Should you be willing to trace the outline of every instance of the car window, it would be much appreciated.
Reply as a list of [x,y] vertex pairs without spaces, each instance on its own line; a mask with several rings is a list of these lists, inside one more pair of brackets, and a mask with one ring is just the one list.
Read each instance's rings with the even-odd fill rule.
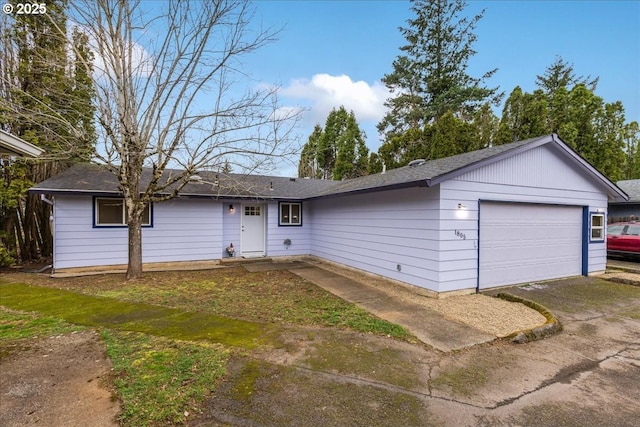
[[623,225],[617,225],[613,226],[609,226],[607,229],[607,234],[610,235],[621,235],[624,227]]
[[625,233],[627,235],[640,236],[640,225],[629,225]]

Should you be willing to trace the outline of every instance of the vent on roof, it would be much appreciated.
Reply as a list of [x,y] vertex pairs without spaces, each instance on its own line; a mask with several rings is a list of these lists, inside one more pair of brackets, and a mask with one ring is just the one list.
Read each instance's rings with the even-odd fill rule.
[[409,162],[408,166],[411,167],[416,167],[424,164],[425,163],[426,163],[425,159],[417,159],[410,162]]

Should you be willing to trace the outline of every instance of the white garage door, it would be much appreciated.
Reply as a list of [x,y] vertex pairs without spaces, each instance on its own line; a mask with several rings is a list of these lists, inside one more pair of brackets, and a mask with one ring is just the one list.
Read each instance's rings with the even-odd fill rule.
[[551,205],[542,205],[519,203],[506,203],[482,202],[480,209],[480,255],[479,282],[480,288],[485,288],[579,275],[582,271],[582,208]]

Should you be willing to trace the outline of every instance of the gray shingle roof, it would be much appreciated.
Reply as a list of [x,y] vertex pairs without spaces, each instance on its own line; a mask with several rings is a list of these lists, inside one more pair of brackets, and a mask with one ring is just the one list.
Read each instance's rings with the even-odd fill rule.
[[[372,175],[341,181],[278,177],[261,175],[219,174],[212,172],[201,172],[202,182],[190,182],[179,193],[183,196],[229,198],[287,199],[296,200],[331,197],[333,196],[419,186],[431,186],[463,173],[512,155],[550,142],[559,141],[555,135],[545,136],[487,148],[446,158],[428,161],[416,166],[407,166]],[[80,164],[33,187],[31,191],[37,193],[120,193],[116,177],[100,165]],[[580,161],[616,193],[619,193],[615,186],[584,161]],[[149,182],[151,174],[150,169],[144,169],[142,181],[143,187]],[[163,179],[180,172],[176,170],[166,170]]]
[[[179,193],[184,196],[227,198],[297,199],[301,199],[338,184],[336,181],[318,180],[257,175],[227,174],[220,174],[213,172],[202,172],[197,174],[203,179],[199,182],[188,182]],[[90,193],[117,194],[121,193],[116,176],[103,167],[98,165],[85,163],[75,165],[67,170],[34,186],[30,191],[37,193]],[[148,184],[151,178],[151,170],[145,167],[141,181],[143,189]],[[177,170],[167,169],[159,182],[165,182],[171,176],[182,172]]]
[[640,178],[635,180],[627,180],[619,181],[616,183],[618,187],[622,189],[629,197],[629,202],[637,203],[640,202]]

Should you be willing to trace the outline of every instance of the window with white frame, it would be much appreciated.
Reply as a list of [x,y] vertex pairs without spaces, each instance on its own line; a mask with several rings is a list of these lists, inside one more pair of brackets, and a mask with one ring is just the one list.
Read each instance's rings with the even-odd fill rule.
[[590,242],[603,242],[605,239],[605,215],[602,213],[590,213]]
[[296,203],[280,202],[280,210],[279,225],[286,226],[298,226],[302,225],[302,212],[301,203]]
[[[95,214],[95,221],[94,226],[98,227],[105,226],[109,227],[122,226],[126,226],[126,210],[124,200],[121,198],[95,198],[94,210]],[[148,204],[143,212],[142,221],[142,226],[151,226],[151,208]]]

